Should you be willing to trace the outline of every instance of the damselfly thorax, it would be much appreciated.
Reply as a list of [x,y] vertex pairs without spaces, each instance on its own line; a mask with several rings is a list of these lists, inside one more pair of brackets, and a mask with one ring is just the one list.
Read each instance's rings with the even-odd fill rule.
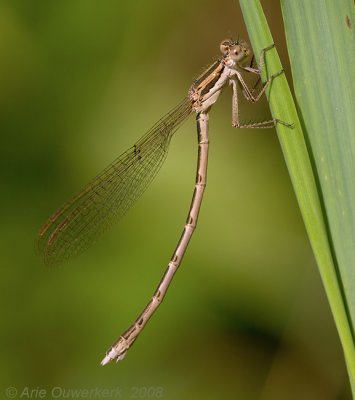
[[223,89],[230,84],[229,80],[238,74],[238,69],[242,70],[241,63],[245,61],[250,54],[249,48],[245,42],[236,42],[230,39],[228,39],[221,42],[220,49],[223,55],[202,74],[195,80],[189,90],[188,95],[192,102],[193,109],[196,113],[208,111],[212,105],[216,102]]

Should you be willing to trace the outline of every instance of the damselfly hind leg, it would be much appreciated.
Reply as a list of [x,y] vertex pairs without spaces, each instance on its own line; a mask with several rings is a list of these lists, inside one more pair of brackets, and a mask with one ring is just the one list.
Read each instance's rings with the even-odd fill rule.
[[274,122],[275,127],[277,124],[281,124],[292,129],[294,128],[294,123],[289,123],[276,118],[276,119],[273,120]]

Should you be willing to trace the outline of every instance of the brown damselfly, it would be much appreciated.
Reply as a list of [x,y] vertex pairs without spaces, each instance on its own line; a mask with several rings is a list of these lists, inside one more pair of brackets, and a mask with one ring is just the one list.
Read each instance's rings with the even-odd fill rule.
[[251,102],[258,101],[272,80],[282,72],[270,76],[258,91],[248,86],[244,78],[245,74],[255,74],[260,78],[264,64],[265,52],[273,47],[272,45],[262,50],[258,66],[246,62],[252,56],[248,45],[244,41],[228,39],[223,41],[220,46],[222,56],[209,67],[191,86],[185,99],[159,121],[132,147],[114,161],[52,215],[39,231],[37,247],[45,263],[53,265],[62,263],[86,249],[102,233],[114,222],[124,215],[146,189],[156,175],[166,156],[173,133],[190,114],[196,113],[198,144],[198,161],[194,192],[184,229],[162,279],[148,304],[135,321],[108,350],[101,364],[105,365],[113,360],[122,360],[126,353],[164,298],[171,281],[181,262],[196,226],[206,183],[209,140],[208,135],[209,127],[208,123],[209,111],[225,87],[231,85],[233,93],[232,100],[232,125],[237,128],[267,128],[274,127],[276,122],[287,124],[276,119],[271,119],[267,121],[242,124],[239,117],[239,103],[238,96],[241,92],[245,99]]

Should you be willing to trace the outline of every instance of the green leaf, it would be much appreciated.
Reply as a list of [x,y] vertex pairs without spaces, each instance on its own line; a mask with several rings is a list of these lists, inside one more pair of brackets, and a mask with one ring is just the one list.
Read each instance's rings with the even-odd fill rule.
[[[270,109],[274,117],[294,124],[293,130],[278,123],[277,132],[312,247],[321,275],[343,348],[351,382],[354,390],[355,372],[354,327],[355,313],[355,216],[352,206],[355,202],[354,168],[355,158],[355,102],[354,97],[355,67],[355,46],[353,29],[350,24],[355,22],[354,9],[350,0],[330,0],[299,2],[292,0],[283,0],[282,5],[299,116],[296,110],[285,76],[281,75],[274,80],[269,92]],[[255,55],[260,54],[261,50],[271,44],[273,40],[260,4],[258,0],[239,0]],[[280,70],[281,64],[275,48],[267,52],[266,59],[268,76]],[[303,135],[307,136],[308,150]]]

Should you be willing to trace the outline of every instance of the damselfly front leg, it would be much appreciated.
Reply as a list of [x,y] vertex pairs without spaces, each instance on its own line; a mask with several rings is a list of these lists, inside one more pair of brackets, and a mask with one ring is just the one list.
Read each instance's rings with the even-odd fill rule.
[[[273,128],[277,123],[281,123],[287,126],[291,127],[292,125],[278,119],[274,119],[258,122],[246,124],[241,124],[239,117],[238,86],[238,81],[242,88],[242,92],[247,101],[254,103],[258,101],[262,96],[275,78],[283,73],[283,69],[272,75],[263,83],[262,89],[258,92],[256,96],[254,94],[257,83],[250,89],[245,81],[241,72],[240,71],[241,70],[256,74],[257,74],[261,80],[261,73],[265,66],[265,55],[268,50],[272,49],[275,45],[273,44],[261,50],[259,62],[259,67],[257,68],[252,67],[252,60],[249,68],[242,65],[236,66],[236,68],[231,71],[231,77],[229,83],[232,87],[233,91],[232,102],[232,126],[238,128]],[[239,67],[239,71],[238,71],[237,67]]]
[[256,69],[252,66],[252,62],[254,58],[254,55],[251,62],[251,63],[249,67],[241,66],[242,69],[246,71],[254,73],[258,75],[261,75],[265,66],[265,56],[266,52],[270,50],[275,47],[275,44],[274,43],[262,49],[260,53],[259,60],[259,64]]
[[266,64],[265,60],[265,56],[266,52],[270,50],[276,46],[273,44],[264,48],[261,51],[259,59],[259,64],[256,69],[253,65],[254,55],[251,62],[250,67],[242,66],[239,67],[243,70],[258,75],[259,79],[254,85],[252,89],[249,89],[243,78],[241,74],[238,74],[236,77],[240,82],[243,88],[242,92],[245,98],[249,101],[253,102],[257,102],[265,92],[268,87],[272,83],[273,79],[282,74],[285,71],[282,69],[276,73],[267,78],[267,79],[263,84],[261,89],[256,96],[254,95],[256,86],[261,79],[262,74]]

